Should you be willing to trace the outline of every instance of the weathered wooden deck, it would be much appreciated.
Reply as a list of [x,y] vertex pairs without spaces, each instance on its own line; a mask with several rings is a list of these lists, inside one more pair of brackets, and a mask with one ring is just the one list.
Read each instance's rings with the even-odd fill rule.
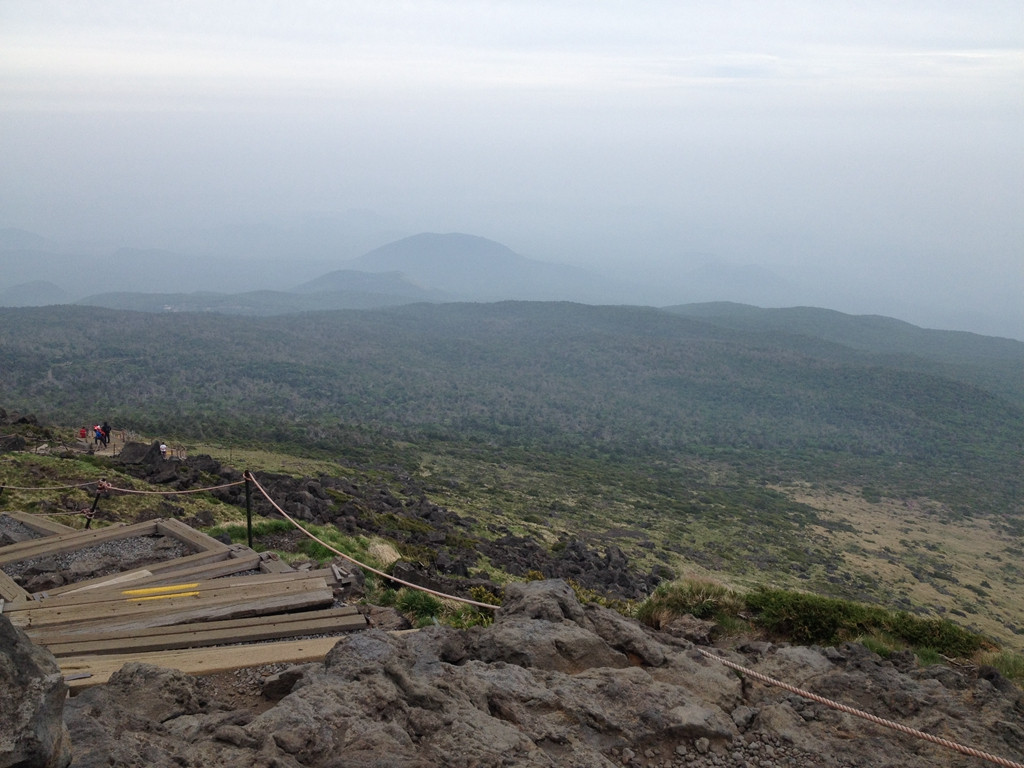
[[[38,533],[39,537],[0,547],[0,611],[37,643],[52,651],[72,689],[103,683],[124,664],[135,661],[180,669],[191,674],[207,674],[277,662],[300,662],[321,659],[336,642],[338,634],[366,628],[366,621],[353,606],[336,606],[335,590],[343,575],[335,568],[296,572],[282,562],[242,546],[223,544],[171,518],[90,530],[77,530],[23,513],[2,512]],[[4,566],[31,559],[76,552],[101,543],[130,537],[170,535],[194,553],[107,576],[93,578],[37,593],[29,593],[3,571]]]

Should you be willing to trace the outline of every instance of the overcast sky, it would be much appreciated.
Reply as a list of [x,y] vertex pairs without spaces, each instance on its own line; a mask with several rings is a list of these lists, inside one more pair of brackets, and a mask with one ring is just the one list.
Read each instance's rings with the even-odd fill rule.
[[909,308],[942,305],[968,316],[999,316],[1010,334],[1024,339],[1024,7],[1020,1],[725,2],[561,0],[495,2],[446,0],[339,2],[0,0],[0,227],[20,227],[52,238],[103,238],[122,245],[171,247],[176,234],[240,220],[296,221],[312,212],[370,211],[398,231],[466,232],[498,240],[524,255],[667,281],[703,264],[758,265],[813,287],[806,300],[853,312],[880,312],[926,323]]

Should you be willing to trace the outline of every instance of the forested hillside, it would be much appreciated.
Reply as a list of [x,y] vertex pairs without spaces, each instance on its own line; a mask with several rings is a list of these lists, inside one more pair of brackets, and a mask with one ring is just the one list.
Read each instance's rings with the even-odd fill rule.
[[799,338],[828,341],[877,356],[879,364],[946,376],[990,389],[1024,406],[1024,343],[1012,339],[984,336],[973,333],[927,329],[888,317],[878,316],[852,316],[831,310],[809,307],[768,309],[724,302],[673,306],[668,311],[725,327],[757,333],[788,337],[787,344],[800,345]]
[[0,314],[0,373],[7,403],[69,425],[100,417],[147,432],[223,441],[255,438],[344,452],[386,437],[414,443],[425,440],[519,448],[621,462],[676,461],[681,457],[725,461],[756,477],[848,482],[902,495],[925,492],[968,511],[1020,512],[1020,452],[1024,441],[1024,395],[1008,391],[1005,358],[988,367],[975,360],[976,383],[922,369],[921,361],[888,349],[885,355],[792,333],[735,329],[655,309],[548,303],[413,305],[385,310],[314,313],[272,318],[246,318],[201,314],[152,315],[74,307],[3,310]]

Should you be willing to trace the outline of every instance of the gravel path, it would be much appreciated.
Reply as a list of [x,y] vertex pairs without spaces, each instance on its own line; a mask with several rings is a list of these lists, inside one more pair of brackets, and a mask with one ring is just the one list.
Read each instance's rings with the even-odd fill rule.
[[[1,568],[7,575],[24,585],[27,580],[42,574],[59,574],[65,585],[97,577],[110,575],[193,554],[193,550],[175,538],[163,535],[135,536],[116,539],[73,551],[50,554],[6,564]],[[5,530],[14,530],[14,525],[29,530],[25,525],[3,514],[0,518],[0,537]]]
[[6,514],[0,514],[0,546],[5,542],[14,542],[41,538],[43,534]]

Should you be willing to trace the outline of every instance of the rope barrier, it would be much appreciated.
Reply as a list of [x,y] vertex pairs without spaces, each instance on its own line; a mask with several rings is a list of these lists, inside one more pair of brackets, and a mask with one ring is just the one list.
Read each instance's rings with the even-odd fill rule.
[[92,485],[97,481],[90,481],[88,482],[70,485],[65,485],[45,487],[24,487],[8,485],[2,485],[3,489],[8,490],[31,491],[51,491],[62,490],[86,487]]
[[[35,517],[50,516],[64,516],[71,517],[79,515],[88,515],[89,510],[82,509],[83,510],[54,512],[34,512],[30,513]],[[4,514],[1,510],[0,515]]]
[[231,487],[244,484],[244,480],[214,486],[194,489],[180,490],[149,491],[121,488],[107,483],[104,490],[115,491],[128,494],[143,495],[161,495],[159,496],[199,493]]
[[195,489],[179,490],[147,491],[119,487],[103,480],[68,485],[41,487],[37,487],[2,485],[3,490],[36,491],[51,491],[84,488],[96,485],[98,491],[107,492],[114,491],[127,494],[144,495],[175,495],[199,493],[242,485],[244,480],[236,481],[220,485]]
[[701,648],[694,649],[706,658],[712,659],[742,674],[769,685],[774,686],[842,712],[861,718],[878,725],[931,742],[966,755],[979,758],[1009,768],[1024,768],[1024,764],[1016,762],[921,731],[826,698],[742,666]]
[[443,593],[399,579],[384,572],[362,563],[328,544],[317,537],[284,511],[270,496],[250,472],[246,472],[246,476],[256,487],[268,502],[287,520],[305,535],[330,551],[348,561],[364,569],[396,583],[445,599],[452,600],[487,609],[496,610],[498,606],[482,602]]

